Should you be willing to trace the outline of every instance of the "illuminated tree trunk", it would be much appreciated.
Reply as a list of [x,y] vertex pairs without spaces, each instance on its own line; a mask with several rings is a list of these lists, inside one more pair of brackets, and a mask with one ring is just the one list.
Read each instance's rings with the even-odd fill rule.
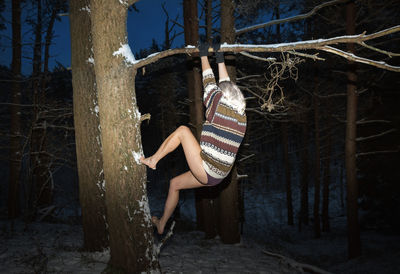
[[[360,232],[358,218],[358,187],[356,167],[356,134],[357,130],[356,126],[358,97],[356,89],[356,84],[357,78],[355,66],[354,62],[349,62],[347,77],[347,102],[346,125],[345,155],[347,190],[347,217],[348,239],[348,254],[349,258],[353,258],[358,257],[361,253],[361,249]],[[353,0],[346,5],[346,32],[349,36],[355,34],[355,17],[356,19],[355,4]],[[354,44],[347,44],[348,52],[355,53],[355,48]]]
[[10,173],[9,178],[8,201],[8,218],[12,219],[18,217],[20,213],[19,200],[19,184],[21,164],[21,158],[22,154],[20,141],[21,131],[20,115],[21,113],[20,105],[21,97],[21,50],[21,13],[20,0],[12,1],[12,61],[11,68],[13,75],[13,80],[11,89],[12,103],[10,107],[10,115],[11,119],[10,128],[10,148],[9,152],[10,162],[9,171]]
[[92,39],[90,28],[90,19],[88,11],[90,8],[89,0],[75,0],[70,2],[70,7],[69,11],[71,36],[72,62],[72,78],[73,90],[74,122],[78,171],[79,181],[80,203],[82,211],[82,217],[84,237],[84,249],[88,251],[100,251],[108,246],[108,238],[106,226],[105,185],[103,169],[100,124],[98,106],[97,89],[94,69]]
[[139,159],[143,153],[140,129],[141,119],[136,100],[135,85],[136,70],[132,69],[132,53],[128,45],[126,28],[127,10],[135,1],[125,1],[91,0],[90,12],[92,31],[92,38],[94,53],[94,64],[98,94],[98,103],[100,118],[104,173],[105,178],[107,218],[109,233],[110,256],[109,267],[115,269],[120,269],[127,273],[137,273],[155,271],[159,271],[158,258],[154,247],[153,232],[146,188],[146,167],[140,164]]

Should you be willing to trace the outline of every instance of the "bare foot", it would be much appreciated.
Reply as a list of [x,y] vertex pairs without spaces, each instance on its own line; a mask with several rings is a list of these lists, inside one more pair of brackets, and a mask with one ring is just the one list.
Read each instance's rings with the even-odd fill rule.
[[154,170],[156,169],[156,164],[155,159],[154,161],[152,157],[150,157],[146,158],[142,157],[140,158],[140,162],[144,164],[150,168]]
[[152,220],[153,225],[157,227],[158,234],[163,234],[164,230],[164,226],[163,228],[160,221],[155,215],[154,217],[153,215]]

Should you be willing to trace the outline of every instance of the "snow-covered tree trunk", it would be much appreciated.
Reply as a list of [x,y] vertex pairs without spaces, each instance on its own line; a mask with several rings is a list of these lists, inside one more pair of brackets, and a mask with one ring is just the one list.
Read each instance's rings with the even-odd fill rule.
[[137,106],[135,90],[135,79],[136,71],[132,69],[135,61],[127,41],[126,23],[128,7],[136,1],[114,0],[92,0],[90,9],[96,80],[98,91],[98,104],[99,108],[106,194],[107,220],[109,231],[110,255],[110,267],[124,270],[128,273],[139,273],[159,269],[158,261],[153,244],[153,231],[146,189],[146,167],[140,164],[139,158],[143,154],[140,129],[141,116]]
[[106,218],[105,195],[104,179],[99,116],[96,82],[94,68],[90,18],[89,16],[90,8],[89,0],[75,0],[70,2],[70,7],[69,11],[71,36],[73,100],[77,162],[79,179],[80,203],[82,211],[82,217],[84,236],[84,249],[90,251],[101,251],[108,246],[108,238],[106,226]]

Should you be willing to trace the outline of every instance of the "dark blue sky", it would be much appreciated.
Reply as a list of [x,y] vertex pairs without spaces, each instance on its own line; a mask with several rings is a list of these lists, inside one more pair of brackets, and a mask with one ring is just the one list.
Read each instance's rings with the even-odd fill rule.
[[[162,3],[165,2],[165,6],[171,18],[175,19],[176,15],[180,14],[178,21],[183,24],[182,13],[182,0],[142,0],[136,3],[136,7],[139,9],[139,13],[135,12],[130,12],[128,16],[127,27],[128,25],[128,39],[133,53],[137,52],[141,49],[148,48],[152,43],[153,37],[158,43],[162,43],[164,39],[164,25],[166,16],[162,9]],[[57,21],[54,27],[55,36],[51,50],[50,70],[59,62],[67,68],[71,63],[70,35],[69,24],[69,20],[68,16],[62,16],[61,21]],[[11,62],[11,26],[9,23],[6,30],[2,31],[2,36],[0,42],[1,53],[0,64],[9,67]],[[26,75],[30,73],[32,65],[30,59],[32,55],[31,45],[25,45],[23,49],[23,57],[28,57],[23,60],[23,73]],[[28,44],[33,42],[33,37],[28,25],[25,23],[23,26],[23,42]],[[10,2],[6,1],[7,5],[3,16],[10,22],[11,14]],[[183,45],[183,35],[174,42],[173,47],[177,47]],[[182,31],[178,26],[176,28],[177,33]],[[26,17],[26,11],[22,16],[23,21]]]

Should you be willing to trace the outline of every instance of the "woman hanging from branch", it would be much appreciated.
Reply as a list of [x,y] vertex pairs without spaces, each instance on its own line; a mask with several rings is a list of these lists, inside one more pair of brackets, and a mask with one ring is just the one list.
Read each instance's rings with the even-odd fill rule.
[[179,199],[179,193],[180,189],[186,189],[217,185],[228,175],[234,163],[238,149],[245,135],[246,127],[245,101],[243,95],[237,86],[230,81],[224,61],[224,53],[219,51],[220,44],[213,45],[219,74],[219,82],[217,86],[208,58],[209,45],[205,43],[200,43],[199,47],[202,69],[204,93],[203,100],[206,109],[203,127],[199,144],[189,128],[185,126],[180,126],[163,142],[155,154],[147,158],[143,157],[139,160],[150,168],[155,169],[158,161],[174,150],[181,144],[190,170],[174,178],[170,182],[168,197],[165,204],[163,216],[160,218],[153,216],[152,221],[157,228],[159,234],[163,233],[166,224],[176,207]]

